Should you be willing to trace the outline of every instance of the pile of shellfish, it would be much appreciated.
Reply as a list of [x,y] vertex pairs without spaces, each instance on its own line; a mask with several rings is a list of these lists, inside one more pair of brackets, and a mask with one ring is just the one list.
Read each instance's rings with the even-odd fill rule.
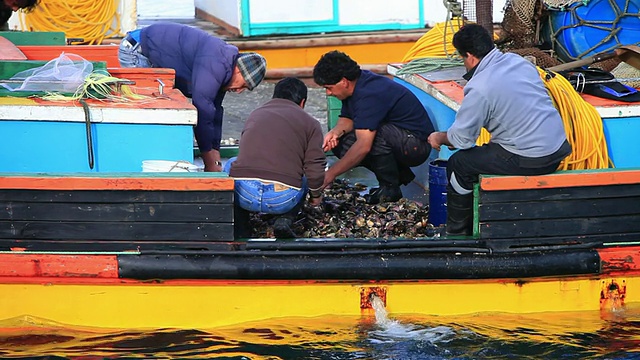
[[[439,230],[428,222],[428,206],[416,201],[403,198],[399,201],[372,205],[366,203],[363,193],[367,190],[367,186],[359,183],[351,184],[345,179],[336,179],[332,185],[324,191],[323,203],[316,208],[306,203],[294,222],[292,229],[298,238],[404,238],[431,237]],[[275,219],[274,215],[255,213],[250,217],[250,225],[252,229],[252,238],[267,238],[274,237],[272,224]]]

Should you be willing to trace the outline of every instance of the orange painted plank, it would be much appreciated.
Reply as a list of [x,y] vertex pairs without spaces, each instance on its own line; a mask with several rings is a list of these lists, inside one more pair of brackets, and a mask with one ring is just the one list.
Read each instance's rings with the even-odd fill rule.
[[480,183],[481,189],[485,191],[529,189],[535,189],[565,187],[596,186],[622,184],[633,184],[640,183],[640,170],[608,170],[578,171],[572,171],[560,172],[547,175],[533,176],[481,176]]
[[89,61],[102,61],[107,63],[107,67],[119,67],[118,52],[118,45],[24,45],[16,47],[26,55],[26,59],[31,60],[37,60],[46,61],[54,59],[60,56],[62,52],[75,54]]
[[132,68],[108,67],[107,71],[114,77],[136,81],[136,87],[150,87],[157,89],[159,85],[158,79],[163,81],[166,89],[170,89],[174,87],[175,81],[175,69],[159,68]]
[[[149,97],[139,102],[115,102],[90,99],[85,100],[91,108],[144,109],[161,109],[184,110],[193,110],[195,109],[191,102],[177,89],[165,89],[162,96],[158,95],[158,87],[140,87],[136,85],[131,88],[137,94]],[[83,107],[78,101],[72,100],[66,101],[62,100],[58,101],[51,101],[35,97],[30,99],[34,105],[41,104],[56,107]],[[3,98],[3,104],[20,105],[25,105],[24,98]]]
[[601,259],[602,269],[602,274],[613,275],[617,275],[624,274],[625,276],[634,275],[640,273],[640,247],[617,247],[611,248],[599,249],[597,250]]
[[121,68],[119,62],[117,45],[65,45],[61,46],[39,45],[19,46],[15,49],[23,52],[28,60],[36,60],[47,61],[59,57],[62,52],[72,53],[80,56],[89,61],[101,61],[105,62],[111,75],[116,77],[136,81],[136,86],[149,87],[157,88],[159,84],[156,79],[160,79],[164,82],[167,89],[173,88],[175,81],[175,72],[173,69],[153,68]]
[[226,191],[234,189],[234,182],[232,178],[226,177],[209,177],[205,175],[201,177],[157,177],[158,175],[146,177],[97,177],[65,176],[55,177],[21,176],[0,176],[0,189],[22,189],[45,190],[155,190],[188,191],[204,190],[209,191]]
[[0,254],[0,277],[82,277],[105,278],[118,278],[118,267],[117,256],[113,255],[60,255],[38,254],[21,254],[18,252],[14,254]]
[[457,103],[457,104],[461,104],[464,96],[463,93],[463,87],[457,83],[453,81],[431,82],[423,78],[424,80],[428,82],[432,85],[438,90],[446,96]]
[[610,107],[625,106],[625,107],[633,105],[638,105],[638,102],[630,102],[620,101],[609,99],[603,98],[581,93],[581,97],[587,102],[595,107]]

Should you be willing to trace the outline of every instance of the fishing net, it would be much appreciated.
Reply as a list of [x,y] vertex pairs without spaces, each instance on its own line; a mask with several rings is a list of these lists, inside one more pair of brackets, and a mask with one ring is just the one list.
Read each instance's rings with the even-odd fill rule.
[[474,22],[482,26],[486,29],[491,33],[493,33],[493,6],[491,0],[463,0],[462,6],[464,11],[464,19],[468,21]]
[[[505,4],[503,21],[501,25],[502,29],[500,39],[496,42],[503,51],[508,51],[535,58],[537,66],[550,67],[563,63],[558,59],[559,55],[565,61],[581,59],[598,47],[598,52],[610,51],[622,44],[617,37],[621,29],[620,22],[627,16],[638,16],[629,11],[629,0],[625,0],[624,6],[616,12],[616,16],[609,20],[595,19],[590,20],[581,17],[578,10],[588,5],[590,1],[574,0],[508,0]],[[583,27],[590,30],[596,29],[602,31],[603,37],[596,45],[586,51],[572,57],[558,38],[565,36],[565,41],[571,41],[570,33],[565,34],[564,31],[574,29],[578,27]],[[560,15],[560,12],[568,12],[566,18],[573,20],[565,25],[554,29],[551,20],[551,14]],[[591,65],[609,72],[619,64],[620,60],[614,58]]]
[[85,80],[94,70],[92,63],[75,54],[62,53],[59,57],[48,62],[42,66],[18,72],[7,81],[0,83],[6,89],[11,91],[32,92],[48,92],[75,93],[79,87],[83,85]]
[[[624,62],[622,62],[611,71],[611,72],[619,82],[623,83],[623,84],[637,88],[640,88],[640,71],[632,66]],[[628,78],[630,80],[624,80]]]
[[562,63],[555,58],[553,52],[541,49],[540,32],[541,19],[545,16],[544,5],[542,0],[508,0],[503,9],[504,13],[501,25],[502,30],[496,43],[500,49],[506,52],[512,52],[526,57],[539,67],[551,67]]
[[[544,27],[549,30],[547,36],[554,51],[565,61],[571,61],[581,59],[593,54],[610,52],[623,45],[639,44],[637,35],[640,25],[638,21],[637,5],[634,0],[600,0],[568,2],[545,0],[545,6],[551,10]],[[611,69],[617,65],[610,62]]]

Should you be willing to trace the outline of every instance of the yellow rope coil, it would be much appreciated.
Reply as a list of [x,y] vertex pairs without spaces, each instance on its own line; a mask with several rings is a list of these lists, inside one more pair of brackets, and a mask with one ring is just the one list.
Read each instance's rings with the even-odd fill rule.
[[549,74],[546,70],[538,68],[541,77],[552,99],[562,118],[568,140],[572,146],[572,153],[560,165],[559,170],[603,169],[613,166],[608,154],[602,119],[596,109],[579,95],[567,79],[556,73]]
[[38,6],[32,11],[28,13],[20,13],[20,25],[23,30],[34,31],[57,31],[64,32],[67,38],[81,38],[87,45],[100,44],[105,38],[122,37],[120,26],[120,17],[118,11],[119,0],[41,0]]
[[[559,166],[559,170],[572,170],[599,169],[613,167],[613,164],[609,158],[602,120],[597,110],[577,93],[567,79],[556,73],[550,75],[545,69],[537,68],[555,106],[558,110],[562,118],[567,138],[572,147],[572,154],[563,160]],[[488,143],[491,135],[483,128],[476,144],[480,145]]]
[[455,52],[455,50],[452,44],[453,34],[459,30],[463,23],[462,20],[453,20],[450,22],[444,22],[436,24],[433,28],[428,31],[419,39],[414,44],[407,52],[401,62],[408,62],[415,59],[424,58],[444,58],[452,56]]
[[86,99],[93,99],[102,101],[121,102],[119,103],[130,102],[137,102],[139,105],[141,100],[148,100],[147,96],[142,95],[135,93],[133,89],[127,85],[116,85],[120,79],[100,72],[93,72],[87,76],[83,83],[72,96],[54,93],[42,96],[43,99],[51,101],[64,101]]

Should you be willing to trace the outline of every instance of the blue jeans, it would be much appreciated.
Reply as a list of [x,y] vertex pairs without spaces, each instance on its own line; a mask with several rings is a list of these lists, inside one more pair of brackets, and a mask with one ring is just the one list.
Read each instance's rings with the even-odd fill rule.
[[153,66],[148,58],[141,53],[141,49],[140,42],[135,40],[135,38],[139,38],[139,30],[134,30],[126,35],[121,41],[118,52],[118,56],[121,67],[128,68],[149,68]]
[[[298,190],[290,187],[283,190],[275,190],[276,184],[270,183],[265,183],[259,180],[235,180],[235,195],[239,206],[247,211],[274,214],[284,214],[294,209],[298,204],[302,202],[308,189],[306,177],[303,177],[302,189]],[[226,162],[223,167],[224,172],[229,173],[231,165],[237,158],[233,157]]]

